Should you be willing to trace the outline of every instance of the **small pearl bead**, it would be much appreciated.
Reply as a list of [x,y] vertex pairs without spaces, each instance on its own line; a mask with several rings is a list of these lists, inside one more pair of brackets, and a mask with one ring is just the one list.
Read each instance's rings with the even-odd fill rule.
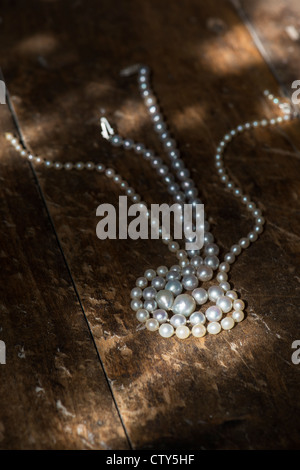
[[151,318],[146,321],[146,328],[150,331],[154,331],[158,330],[159,326],[159,322],[155,319],[153,318]]
[[195,337],[202,337],[206,334],[206,330],[205,326],[201,324],[196,324],[198,325],[194,325],[192,329],[192,335]]
[[97,164],[96,166],[96,170],[101,173],[102,172],[104,172],[105,168],[105,166],[104,165],[100,163],[101,164]]
[[175,332],[176,336],[180,339],[184,339],[188,338],[190,334],[190,330],[187,326],[183,325],[178,327],[177,328]]
[[234,299],[233,306],[234,310],[239,310],[239,311],[244,309],[245,307],[245,306],[244,302],[240,299],[236,299],[235,301]]
[[172,325],[168,323],[163,323],[159,328],[159,334],[163,337],[167,338],[171,337],[174,333],[174,329]]
[[166,283],[166,281],[163,277],[159,276],[153,278],[151,282],[152,287],[153,287],[159,290],[159,289],[163,289]]
[[245,249],[249,247],[250,243],[248,238],[241,238],[238,243],[239,243],[242,248]]
[[179,328],[178,327],[186,324],[186,318],[185,316],[180,314],[176,314],[171,317],[170,322],[175,328]]
[[227,281],[228,277],[227,273],[225,272],[219,272],[216,277],[217,281],[219,282],[223,282]]
[[233,264],[235,260],[235,255],[233,253],[229,252],[230,253],[225,254],[224,259],[224,261],[230,264]]
[[143,292],[143,298],[146,300],[154,299],[157,293],[157,290],[153,287],[146,287]]
[[152,312],[157,309],[157,302],[153,299],[149,299],[144,301],[143,307],[150,312]]
[[54,165],[53,165],[55,169],[59,170],[63,168],[63,166],[61,162],[54,162]]
[[157,269],[157,273],[159,276],[163,276],[167,274],[168,270],[167,266],[159,266]]
[[95,165],[94,163],[89,161],[89,163],[88,161],[85,165],[87,170],[92,171],[90,170],[94,170],[95,166]]
[[197,271],[197,275],[198,279],[204,282],[207,281],[211,280],[213,276],[213,270],[208,266],[203,266],[200,266]]
[[201,324],[205,324],[206,320],[206,316],[201,312],[200,311],[192,313],[190,317],[189,316],[189,320],[192,325]]
[[139,277],[136,281],[136,286],[141,288],[145,288],[146,287],[148,283],[146,278],[144,277]]
[[138,309],[136,313],[136,317],[139,322],[146,322],[146,321],[149,317],[149,312],[147,310],[143,309]]
[[221,262],[223,263],[220,263],[219,267],[219,271],[227,273],[228,271],[229,273],[230,267],[229,263],[225,262]]
[[231,289],[231,287],[229,283],[230,282],[223,281],[222,283],[221,281],[219,285],[222,290],[226,292],[227,291]]
[[68,171],[72,170],[73,168],[73,163],[69,162],[66,162],[64,165],[64,169]]
[[241,322],[244,318],[244,312],[242,311],[235,311],[232,313],[232,317],[235,322]]
[[82,162],[77,162],[75,165],[76,170],[83,170],[84,166],[84,163]]
[[153,318],[155,318],[159,323],[163,323],[164,322],[168,319],[168,315],[166,311],[163,309],[158,309],[153,312]]
[[143,308],[143,302],[139,299],[133,299],[131,302],[131,306],[132,310],[136,311],[142,308]]
[[151,281],[156,275],[156,271],[152,269],[149,269],[145,271],[144,276],[147,280]]
[[234,326],[234,321],[232,317],[226,317],[222,319],[221,324],[222,328],[225,330],[229,330],[233,328]]
[[237,293],[235,293],[237,292],[233,290],[229,290],[226,292],[226,296],[232,299],[233,300],[237,299],[238,297]]
[[218,334],[221,330],[221,326],[219,322],[212,322],[207,325],[207,329],[208,333],[213,334]]
[[137,299],[135,298],[140,299],[142,297],[143,293],[141,289],[142,288],[136,287],[134,287],[131,291],[131,298],[133,299]]

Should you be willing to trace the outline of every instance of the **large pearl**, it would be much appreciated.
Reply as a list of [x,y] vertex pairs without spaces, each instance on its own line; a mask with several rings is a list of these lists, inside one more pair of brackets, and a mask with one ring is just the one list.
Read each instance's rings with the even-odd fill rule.
[[221,327],[220,323],[216,322],[212,322],[207,325],[207,329],[208,333],[213,334],[217,334],[221,331]]
[[228,330],[233,328],[234,324],[234,319],[231,317],[226,317],[222,319],[221,324],[221,325],[224,330]]
[[181,294],[175,298],[172,309],[175,314],[181,314],[187,317],[192,313],[194,312],[196,307],[196,303],[194,299],[191,295],[187,294]]
[[161,323],[165,322],[168,318],[168,316],[167,312],[163,309],[158,309],[153,312],[153,318],[154,318],[160,323]]
[[223,297],[219,297],[219,298],[216,303],[217,303],[217,306],[221,308],[221,309],[224,313],[228,313],[232,308],[232,299],[226,296],[221,296]]
[[208,296],[210,300],[216,302],[218,298],[224,295],[224,292],[221,287],[217,286],[211,286],[208,290]]
[[174,295],[180,295],[183,289],[181,282],[177,280],[171,280],[169,281],[168,281],[165,287],[165,289],[170,291],[173,292]]
[[207,281],[211,280],[213,276],[213,269],[208,266],[203,265],[198,268],[197,273],[198,279],[204,282]]
[[163,323],[159,328],[159,334],[163,337],[167,337],[165,338],[171,337],[174,333],[174,329],[172,325],[168,323]]
[[168,290],[162,290],[158,292],[155,298],[156,298],[157,305],[161,308],[167,310],[171,309],[172,306],[174,301],[174,297],[172,292]]
[[192,295],[196,301],[198,303],[196,304],[202,305],[207,302],[208,298],[208,294],[206,290],[202,288],[197,288],[192,291]]
[[206,311],[206,319],[207,317],[208,321],[213,322],[219,321],[222,317],[222,311],[220,307],[218,306],[210,306]]
[[176,328],[178,327],[186,324],[186,318],[185,316],[180,314],[175,314],[177,315],[173,315],[170,320],[170,323]]
[[187,326],[183,325],[177,328],[175,332],[177,337],[181,339],[186,339],[190,334],[190,330]]
[[204,314],[201,312],[195,312],[193,313],[192,313],[189,319],[191,324],[193,325],[200,324],[204,324],[206,322],[206,318]]
[[203,337],[205,335],[206,331],[206,330],[205,326],[201,324],[196,324],[198,325],[194,325],[192,329],[192,335],[195,337]]
[[187,290],[191,290],[195,289],[198,285],[198,280],[196,276],[192,274],[186,274],[188,275],[184,275],[182,279],[182,283],[185,289]]

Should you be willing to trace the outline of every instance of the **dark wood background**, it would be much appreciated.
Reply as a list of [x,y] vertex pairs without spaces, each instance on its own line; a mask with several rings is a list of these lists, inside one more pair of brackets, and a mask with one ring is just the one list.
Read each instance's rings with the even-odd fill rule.
[[96,207],[103,202],[117,203],[117,188],[98,173],[46,170],[22,160],[4,139],[4,131],[16,131],[15,118],[24,139],[34,153],[53,160],[110,162],[150,202],[168,201],[165,190],[147,164],[134,155],[112,147],[101,139],[98,120],[103,111],[121,132],[161,151],[138,93],[135,78],[123,78],[118,74],[123,67],[142,61],[153,69],[153,85],[189,169],[197,180],[218,242],[223,251],[249,230],[250,222],[241,206],[221,186],[213,166],[213,151],[224,133],[241,122],[274,114],[274,109],[262,96],[263,90],[291,94],[291,82],[300,78],[300,42],[291,37],[289,25],[300,31],[299,0],[229,1],[118,0],[16,1],[1,0],[1,67],[11,97],[12,109],[1,104],[0,185],[1,232],[0,237],[0,337],[7,345],[7,365],[0,365],[0,448],[5,449],[281,449],[300,448],[299,397],[299,366],[291,363],[292,341],[299,339],[300,273],[300,140],[298,119],[279,128],[265,129],[242,136],[230,148],[226,160],[236,179],[263,209],[267,221],[265,234],[234,264],[231,279],[247,303],[247,320],[228,333],[199,340],[164,340],[157,335],[137,330],[137,323],[128,305],[128,295],[136,277],[149,267],[175,263],[159,241],[99,241],[96,236]]

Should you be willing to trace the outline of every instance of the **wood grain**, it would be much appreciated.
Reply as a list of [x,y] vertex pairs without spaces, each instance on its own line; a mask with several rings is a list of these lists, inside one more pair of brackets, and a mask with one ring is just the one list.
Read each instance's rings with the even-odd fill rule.
[[[38,180],[108,378],[124,425],[134,448],[199,449],[270,449],[299,447],[299,367],[291,363],[291,344],[299,335],[299,209],[299,121],[279,129],[261,130],[236,140],[226,158],[233,175],[266,212],[267,228],[260,240],[242,255],[233,268],[231,280],[247,303],[247,320],[230,332],[198,341],[190,337],[185,343],[175,338],[165,341],[156,335],[138,329],[127,298],[134,281],[146,268],[174,262],[159,241],[101,241],[96,238],[96,207],[103,202],[117,203],[118,189],[98,174],[57,172],[37,167]],[[151,169],[135,155],[112,148],[100,139],[98,117],[104,112],[120,132],[161,151],[139,97],[135,78],[121,78],[118,73],[122,67],[138,62],[148,63],[153,71],[153,84],[173,134],[179,143],[183,157],[198,182],[215,235],[223,251],[249,230],[250,223],[242,208],[220,185],[214,170],[212,157],[217,142],[228,129],[255,117],[271,116],[273,109],[262,98],[263,89],[278,90],[277,83],[253,42],[247,29],[230,3],[226,1],[147,2],[116,2],[116,9],[109,1],[43,2],[29,0],[25,4],[16,0],[14,8],[6,1],[3,17],[2,65],[26,142],[36,153],[55,161],[107,161],[133,185],[147,202],[168,201],[165,190]],[[72,344],[67,340],[69,367],[77,373],[61,401],[72,414],[69,419],[71,430],[78,422],[77,409],[72,409],[72,401],[80,400],[87,427],[102,413],[102,399],[111,404],[111,396],[107,387],[90,401],[80,391],[83,383],[95,390],[93,373],[81,372],[82,355],[71,356]],[[47,315],[56,331],[74,334],[73,346],[86,331],[86,348],[93,348],[79,306],[62,315],[69,302],[61,295],[56,304],[47,300]],[[18,386],[13,396],[15,408],[3,396],[6,411],[16,423],[21,414],[31,416],[29,430],[36,427],[35,414],[28,410],[29,395]],[[113,411],[114,420],[107,415],[102,418],[111,447],[126,446],[119,421]],[[32,447],[85,446],[79,438],[52,442],[53,426],[46,436],[32,442]],[[51,277],[44,277],[43,295],[61,277],[59,265]],[[27,333],[32,342],[39,344],[41,323],[37,319]],[[11,447],[31,446],[12,430],[7,433]],[[37,249],[42,260],[48,252],[46,234],[32,250],[33,260]],[[24,206],[19,219],[25,228],[32,216]],[[101,377],[99,363],[90,350],[90,367]],[[24,165],[6,146],[4,152],[14,159],[15,168]],[[34,184],[25,174],[17,179],[32,189]],[[55,342],[45,330],[43,343],[52,347]],[[36,224],[45,217],[42,209],[34,211]],[[56,415],[51,407],[44,417],[52,423]],[[6,187],[15,186],[13,174],[6,177]],[[47,381],[55,381],[53,369],[47,369]],[[27,295],[31,282],[25,282],[21,291]],[[46,357],[44,352],[32,358],[33,363]],[[16,329],[14,341],[21,343],[22,336]],[[38,296],[35,304],[42,309],[43,303]],[[53,262],[61,258],[56,252]],[[20,369],[20,377],[28,376]]]

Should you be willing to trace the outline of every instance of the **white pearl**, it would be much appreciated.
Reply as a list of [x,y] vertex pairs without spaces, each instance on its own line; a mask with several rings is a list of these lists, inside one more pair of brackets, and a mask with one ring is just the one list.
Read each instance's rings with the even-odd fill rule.
[[217,306],[221,308],[221,309],[224,313],[228,313],[232,308],[232,301],[229,297],[225,296],[221,296],[217,301]]
[[163,309],[159,309],[154,311],[153,312],[153,318],[155,318],[159,323],[163,323],[164,322],[168,319],[168,315],[166,311]]
[[207,329],[208,333],[213,334],[218,334],[221,330],[221,326],[219,322],[212,322],[207,325]]
[[182,279],[182,284],[186,290],[191,290],[195,289],[198,285],[198,280],[196,276],[192,274],[188,274],[190,275],[184,275]]
[[206,256],[204,260],[204,264],[214,270],[216,270],[218,268],[219,264],[219,260],[217,256],[216,255],[212,255],[210,256]]
[[181,282],[177,280],[169,280],[166,285],[165,288],[166,290],[170,290],[174,295],[178,295],[182,293],[183,288]]
[[156,319],[152,318],[151,318],[146,321],[146,328],[150,331],[156,331],[159,327],[159,323]]
[[143,306],[145,309],[151,312],[152,312],[157,309],[157,302],[153,299],[148,299],[150,300],[145,300]]
[[145,271],[144,276],[146,279],[151,281],[156,275],[156,271],[152,269],[149,269]]
[[240,310],[238,311],[234,311],[232,314],[232,318],[233,318],[235,322],[241,322],[244,318],[244,312]]
[[236,299],[235,301],[234,299],[233,306],[234,310],[242,310],[246,307],[245,306],[244,302],[240,299]]
[[186,323],[186,317],[184,315],[178,314],[176,314],[172,316],[170,320],[170,322],[176,329],[179,326],[185,325]]
[[154,299],[157,293],[156,289],[152,287],[146,287],[143,292],[143,298],[146,300]]
[[191,260],[191,265],[197,268],[198,267],[203,264],[203,260],[201,256],[195,255],[197,256],[193,256],[193,258]]
[[143,308],[143,302],[139,299],[133,299],[131,302],[131,306],[132,310],[136,311],[142,308]]
[[228,277],[227,273],[225,272],[219,272],[216,277],[217,281],[219,282],[223,282],[227,281]]
[[229,290],[226,292],[226,296],[232,299],[233,300],[237,299],[238,297],[237,292],[233,290]]
[[168,270],[169,269],[165,266],[160,266],[157,268],[157,272],[158,276],[163,276],[167,274]]
[[172,336],[174,333],[174,329],[172,325],[168,323],[163,323],[159,328],[159,334],[163,337],[167,338]]
[[158,290],[163,289],[165,285],[166,281],[163,277],[158,276],[158,277],[153,278],[151,282],[152,287],[156,288]]
[[146,278],[144,277],[139,277],[136,281],[136,286],[141,288],[145,288],[146,287],[148,283]]
[[210,300],[216,302],[218,298],[224,295],[224,292],[221,287],[217,286],[211,286],[208,290],[208,296]]
[[192,313],[190,317],[189,316],[189,320],[192,325],[201,324],[205,324],[206,320],[206,319],[205,315],[202,312],[198,311],[200,312],[196,312]]
[[139,299],[142,297],[143,293],[141,289],[142,288],[136,287],[134,287],[131,291],[131,298],[134,299],[136,298]]
[[196,324],[198,325],[194,325],[192,329],[192,335],[195,337],[202,337],[206,334],[206,330],[205,326],[201,324]]
[[175,332],[176,336],[181,339],[185,339],[189,337],[190,333],[190,329],[187,326],[183,325],[178,327],[177,328]]
[[136,313],[136,317],[139,322],[145,322],[149,317],[149,312],[145,309],[139,309]]
[[181,314],[187,317],[192,313],[194,312],[196,307],[196,303],[194,299],[191,295],[187,294],[181,294],[175,298],[174,303],[172,309],[175,314]]
[[208,294],[206,290],[202,288],[197,288],[192,291],[192,295],[197,303],[197,304],[202,305],[207,302],[208,298]]
[[222,290],[226,292],[229,290],[230,290],[231,286],[230,286],[229,282],[221,282],[219,285]]
[[224,330],[228,330],[233,328],[234,324],[234,321],[232,317],[226,317],[222,319],[221,324],[221,325]]
[[208,321],[213,322],[219,321],[222,317],[222,311],[220,307],[218,306],[211,306],[206,310],[205,314]]
[[200,266],[197,271],[197,275],[199,279],[200,280],[204,282],[207,281],[211,280],[213,276],[213,269],[208,266],[203,266],[205,265],[201,266]]
[[225,262],[221,262],[223,263],[220,263],[219,267],[219,271],[227,273],[228,271],[229,273],[230,267],[229,263]]
[[156,296],[156,301],[159,307],[163,309],[167,310],[171,309],[172,306],[174,301],[174,297],[172,292],[168,290],[162,290],[158,292]]

